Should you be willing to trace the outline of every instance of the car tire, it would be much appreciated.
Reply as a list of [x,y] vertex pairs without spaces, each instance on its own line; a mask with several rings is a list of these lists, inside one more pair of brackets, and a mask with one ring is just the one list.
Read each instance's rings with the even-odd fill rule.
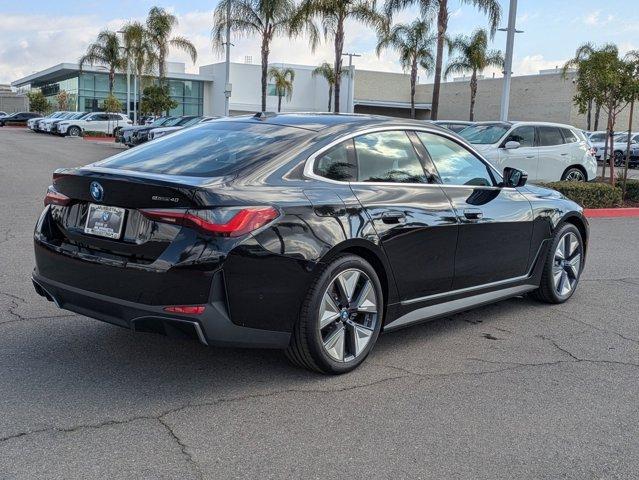
[[384,302],[381,285],[377,273],[371,265],[360,257],[348,254],[337,257],[318,272],[308,292],[301,309],[299,318],[294,327],[290,343],[285,352],[287,357],[294,365],[325,374],[342,374],[351,371],[361,364],[370,353],[378,337],[383,320]]
[[81,136],[81,132],[82,133],[80,128],[76,126],[71,126],[73,127],[69,127],[69,129],[67,131],[68,136],[73,137],[77,137]]
[[561,178],[562,181],[568,181],[583,182],[588,181],[585,174],[580,168],[574,167],[570,167],[564,172]]
[[566,223],[558,228],[550,245],[545,263],[539,288],[532,293],[537,299],[546,303],[557,304],[566,302],[573,294],[578,285],[584,262],[584,245],[580,231],[572,224]]

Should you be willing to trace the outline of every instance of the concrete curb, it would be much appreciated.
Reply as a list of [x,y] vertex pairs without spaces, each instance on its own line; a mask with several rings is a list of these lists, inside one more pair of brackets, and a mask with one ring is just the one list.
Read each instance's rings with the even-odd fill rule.
[[626,218],[639,217],[639,208],[609,208],[605,209],[584,209],[584,213],[586,217],[591,218]]

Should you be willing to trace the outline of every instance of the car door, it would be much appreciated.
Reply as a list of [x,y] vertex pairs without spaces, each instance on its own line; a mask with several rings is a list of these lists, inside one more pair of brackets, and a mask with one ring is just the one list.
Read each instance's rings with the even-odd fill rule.
[[94,131],[99,132],[108,133],[109,119],[109,114],[97,113],[91,117],[90,121],[85,128],[85,130],[90,131]]
[[536,126],[537,130],[539,149],[539,166],[536,181],[545,182],[551,182],[560,181],[565,170],[571,163],[571,147],[566,143],[559,127],[551,126]]
[[432,132],[416,132],[436,169],[443,190],[452,203],[459,222],[459,229],[455,258],[453,290],[475,287],[520,277],[527,274],[530,261],[530,242],[533,226],[533,214],[530,202],[517,189],[498,186],[501,180],[490,166],[454,138]]
[[[523,125],[514,128],[501,143],[499,149],[499,169],[502,170],[506,167],[516,168],[526,172],[530,181],[537,180],[539,159],[539,150],[536,145],[535,130],[535,126]],[[504,148],[508,142],[517,142],[520,144],[519,148],[511,149]]]
[[416,148],[423,148],[413,133],[402,130],[387,130],[367,133],[355,137],[352,141],[356,167],[356,179],[351,184],[351,189],[369,216],[392,267],[401,300],[410,300],[447,291],[451,288],[454,271],[454,258],[458,226],[455,214],[449,201],[435,180],[434,174],[426,169]]

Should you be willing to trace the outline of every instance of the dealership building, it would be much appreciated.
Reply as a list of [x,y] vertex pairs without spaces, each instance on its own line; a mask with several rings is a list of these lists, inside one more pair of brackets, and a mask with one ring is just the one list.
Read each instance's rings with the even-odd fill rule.
[[[579,113],[573,102],[575,87],[572,76],[564,79],[559,70],[548,70],[535,75],[516,76],[512,78],[509,118],[515,120],[559,122],[586,129],[586,116]],[[340,111],[406,117],[410,115],[410,77],[406,74],[354,69],[342,78]],[[63,90],[68,93],[70,110],[97,111],[108,94],[108,73],[104,67],[88,67],[81,70],[77,64],[63,63],[12,82],[12,87],[21,93],[33,89],[40,89],[54,106],[57,102],[56,95]],[[199,73],[186,73],[184,63],[167,62],[167,78],[171,97],[177,102],[177,107],[171,111],[172,115],[224,115],[226,66],[223,62],[199,67]],[[291,101],[283,99],[282,110],[290,112],[327,111],[329,103],[328,84],[324,78],[312,74],[314,66],[273,63],[269,66],[293,68],[296,72]],[[232,89],[230,100],[230,115],[256,112],[261,109],[261,66],[248,60],[244,63],[230,63],[230,77]],[[464,120],[469,119],[470,91],[467,79],[442,83],[440,98],[439,119]],[[475,121],[498,120],[503,79],[498,77],[479,79],[475,115]],[[418,118],[427,120],[430,116],[433,84],[418,84],[416,90],[416,112]],[[115,80],[114,93],[126,110],[127,90],[127,73],[118,73]],[[277,111],[277,97],[274,85],[269,84],[267,91],[267,110]],[[627,109],[618,116],[617,125],[627,125]],[[600,130],[606,126],[603,111],[599,123]],[[639,125],[639,111],[634,123]],[[134,107],[132,93],[130,109]],[[134,89],[132,75],[130,89]]]

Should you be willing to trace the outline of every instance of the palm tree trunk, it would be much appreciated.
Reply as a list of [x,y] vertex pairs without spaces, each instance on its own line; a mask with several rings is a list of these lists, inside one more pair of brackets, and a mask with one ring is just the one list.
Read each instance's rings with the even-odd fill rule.
[[417,60],[415,56],[412,61],[411,70],[410,81],[411,113],[411,118],[414,119],[416,118],[415,105],[415,95],[417,75]]
[[342,58],[344,39],[344,20],[341,16],[338,20],[335,36],[335,64],[334,68],[335,72],[334,101],[334,113],[340,113],[340,95],[341,87],[342,65]]
[[470,85],[471,94],[470,101],[469,121],[474,121],[474,112],[476,99],[477,89],[477,70],[474,69],[471,76]]
[[431,112],[431,120],[436,120],[438,117],[438,111],[442,73],[443,55],[445,36],[447,28],[448,17],[447,0],[440,0],[439,5],[438,19],[437,46],[435,72]]
[[281,112],[282,96],[280,95],[278,95],[278,113]]
[[591,129],[591,123],[592,107],[593,99],[591,99],[588,101],[587,112],[587,130],[590,131]]
[[333,95],[333,87],[332,83],[329,82],[328,103],[328,112],[331,112],[331,108]]
[[112,66],[109,72],[109,94],[112,95],[113,95],[114,84],[115,76],[115,70]]
[[611,114],[609,111],[608,116],[607,123],[606,136],[604,148],[604,152],[602,157],[603,161],[602,172],[602,180],[605,181],[606,175],[606,167],[608,160],[608,153],[610,141],[611,137],[610,138],[611,126]]
[[268,76],[268,66],[269,48],[268,33],[264,33],[262,38],[261,55],[261,70],[262,68],[261,77],[261,107],[262,111],[266,111],[267,84]]
[[596,132],[599,128],[599,126],[600,110],[601,108],[599,104],[596,104],[595,112],[594,125],[594,129]]

